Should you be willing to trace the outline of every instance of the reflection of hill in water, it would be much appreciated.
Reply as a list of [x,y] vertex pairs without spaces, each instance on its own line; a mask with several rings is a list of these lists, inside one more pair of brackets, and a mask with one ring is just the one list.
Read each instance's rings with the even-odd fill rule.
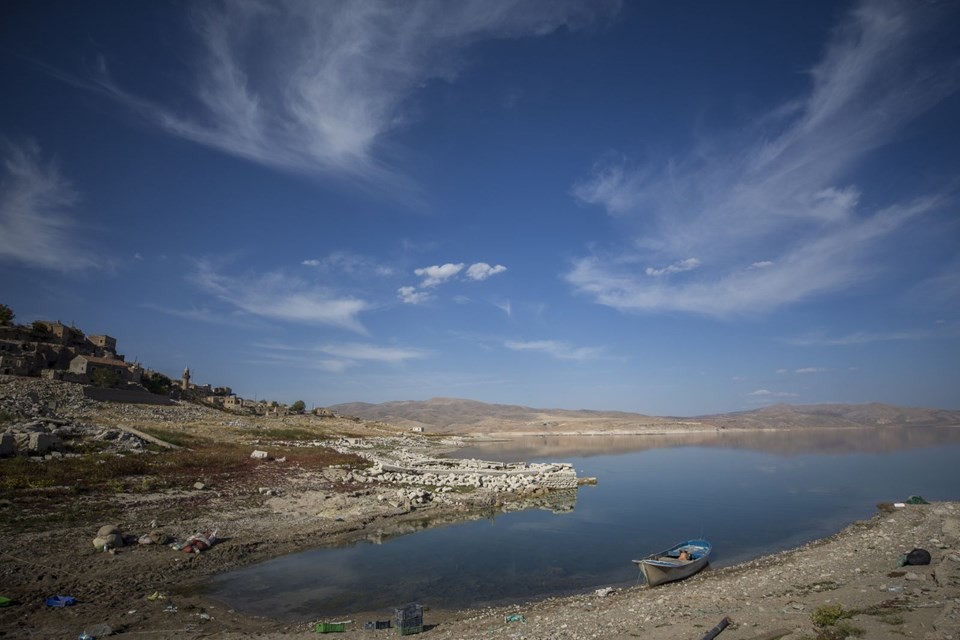
[[[540,509],[562,514],[571,512],[576,508],[578,494],[576,488],[555,490],[539,495],[529,495],[504,503],[498,507],[464,513],[460,512],[432,514],[420,519],[412,519],[397,523],[391,523],[384,527],[371,532],[363,539],[374,544],[382,544],[390,539],[432,528],[457,524],[462,522],[485,519],[492,520],[499,514],[534,509]],[[339,546],[353,546],[357,542],[352,540]]]
[[732,448],[762,451],[782,455],[860,453],[882,453],[932,447],[960,442],[960,427],[873,427],[869,428],[856,428],[774,431],[746,430],[742,431],[722,430],[708,433],[632,436],[609,435],[591,436],[532,436],[480,444],[457,451],[453,456],[459,458],[476,458],[501,460],[506,462],[544,458],[557,459],[615,454],[652,449],[690,446]]

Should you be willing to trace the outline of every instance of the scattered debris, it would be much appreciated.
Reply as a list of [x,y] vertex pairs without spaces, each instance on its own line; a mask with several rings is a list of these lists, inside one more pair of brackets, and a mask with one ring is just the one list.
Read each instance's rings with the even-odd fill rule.
[[931,561],[931,556],[928,550],[917,548],[915,548],[908,553],[900,556],[899,566],[912,565],[929,565]]
[[719,623],[704,635],[702,636],[701,640],[711,640],[720,634],[723,630],[727,628],[731,621],[729,617],[724,617]]
[[45,602],[47,607],[61,608],[75,605],[77,602],[75,597],[56,595],[47,598]]
[[387,629],[391,628],[391,620],[378,621],[369,621],[364,624],[364,630],[374,630]]
[[190,537],[181,545],[174,545],[175,549],[183,551],[187,553],[199,553],[208,549],[216,543],[217,535],[217,530],[200,534],[196,534]]

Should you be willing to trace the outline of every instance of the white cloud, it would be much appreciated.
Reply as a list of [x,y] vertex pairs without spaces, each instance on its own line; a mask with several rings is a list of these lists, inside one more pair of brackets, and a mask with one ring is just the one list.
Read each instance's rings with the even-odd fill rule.
[[277,346],[270,346],[254,345],[262,350],[253,357],[245,360],[246,363],[264,366],[278,366],[288,369],[292,367],[311,370],[318,370],[333,373],[340,373],[356,363],[347,361],[328,358],[318,358],[314,354],[304,350],[286,353],[278,350]]
[[[420,284],[421,288],[429,288],[438,286],[454,279],[464,270],[466,263],[447,263],[440,265],[435,265],[415,269],[414,274],[423,278]],[[464,273],[466,279],[472,281],[482,281],[492,276],[507,271],[506,267],[502,265],[492,266],[483,262],[470,264]]]
[[314,173],[344,173],[381,182],[394,180],[390,170],[384,166],[384,136],[410,122],[409,98],[433,81],[454,81],[467,59],[460,52],[483,40],[544,36],[562,27],[575,30],[616,12],[619,2],[489,0],[384,2],[309,2],[281,0],[265,3],[250,1],[196,4],[191,21],[201,45],[201,56],[187,61],[194,74],[192,94],[172,96],[166,105],[130,95],[105,75],[98,80],[99,89],[123,101],[172,134],[253,161],[291,171]]
[[338,373],[364,362],[394,365],[401,365],[410,360],[425,358],[430,355],[428,351],[410,347],[384,346],[367,343],[348,342],[344,343],[330,343],[315,345],[294,345],[269,342],[253,345],[258,351],[260,360],[267,363],[323,370]]
[[16,144],[0,139],[0,159],[3,169],[0,175],[0,260],[37,268],[66,271],[102,267],[103,263],[89,247],[84,247],[79,238],[78,225],[73,212],[80,198],[69,181],[63,177],[55,164],[42,162],[40,146],[32,141]]
[[506,271],[508,269],[505,266],[501,265],[492,266],[484,262],[479,262],[471,265],[468,268],[465,275],[469,280],[482,281],[492,276]]
[[650,267],[645,269],[646,275],[655,277],[694,270],[701,265],[700,261],[695,258],[688,258],[672,264],[664,268],[658,269]]
[[785,368],[781,368],[777,370],[776,373],[781,375],[784,374],[789,373],[789,370]]
[[[624,156],[606,155],[572,191],[583,202],[602,206],[623,225],[635,223],[637,231],[631,242],[574,260],[566,278],[573,288],[598,303],[626,311],[679,311],[719,316],[763,312],[856,285],[879,272],[891,257],[880,249],[897,232],[944,203],[937,193],[878,207],[875,198],[862,197],[860,186],[848,184],[853,171],[866,156],[894,138],[905,125],[955,91],[960,81],[948,58],[935,53],[938,11],[949,10],[933,3],[862,2],[835,31],[821,61],[810,71],[811,88],[805,96],[753,119],[750,129],[714,139],[668,161],[637,166]],[[658,263],[679,266],[693,254],[706,266],[677,281],[642,276],[674,272],[663,269],[639,270],[638,264]]]
[[303,260],[301,265],[358,277],[384,277],[393,275],[394,271],[392,267],[380,263],[373,258],[348,251],[335,251],[322,258],[315,258]]
[[397,289],[398,296],[404,303],[411,304],[421,304],[431,299],[431,295],[427,292],[419,291],[414,287],[410,286],[404,286]]
[[339,344],[326,344],[315,347],[316,350],[342,359],[369,361],[393,364],[401,364],[408,360],[427,357],[428,352],[414,348],[372,345],[365,343],[343,343]]
[[795,370],[795,373],[800,374],[810,374],[821,373],[827,370],[823,368],[813,367],[807,367],[805,368],[800,368]]
[[748,395],[753,396],[776,398],[798,397],[798,394],[789,392],[780,392],[772,391],[765,389],[759,389],[749,393]]
[[602,353],[599,348],[584,347],[576,348],[570,346],[565,343],[561,342],[546,340],[540,341],[508,341],[504,343],[505,347],[511,350],[518,351],[531,351],[543,353],[551,356],[557,359],[570,360],[584,360],[597,357]]
[[941,338],[952,338],[960,334],[957,327],[946,327],[939,330],[920,329],[880,332],[874,332],[860,331],[833,337],[812,335],[786,339],[786,343],[797,346],[838,346],[867,344],[877,342],[910,341],[917,341]]
[[457,275],[465,267],[464,263],[448,263],[441,265],[437,265],[414,269],[415,275],[423,277],[420,287],[434,287],[444,283]]
[[372,306],[365,301],[338,293],[328,287],[307,282],[283,272],[276,271],[238,276],[230,276],[219,272],[208,262],[200,261],[194,280],[202,289],[240,310],[256,316],[300,323],[332,326],[360,333],[367,332],[356,316]]

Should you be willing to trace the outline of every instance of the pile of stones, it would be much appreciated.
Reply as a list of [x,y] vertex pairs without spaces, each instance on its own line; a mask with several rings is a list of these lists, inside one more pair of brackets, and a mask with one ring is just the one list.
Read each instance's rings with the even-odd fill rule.
[[94,408],[97,404],[84,396],[83,387],[77,384],[59,381],[52,381],[43,379],[11,376],[0,376],[0,417],[5,416],[11,418],[58,416],[73,416],[82,414]]
[[100,443],[96,448],[101,451],[117,453],[138,453],[146,451],[145,443],[141,438],[120,429],[89,425],[53,416],[37,417],[8,425],[0,435],[0,458],[19,454],[48,459],[80,455],[72,451],[91,441]]
[[75,450],[90,441],[99,442],[98,450],[121,453],[146,451],[144,440],[121,429],[91,425],[80,421],[79,416],[96,406],[96,402],[86,398],[80,385],[56,381],[0,375],[0,457],[27,455],[39,460],[76,456]]

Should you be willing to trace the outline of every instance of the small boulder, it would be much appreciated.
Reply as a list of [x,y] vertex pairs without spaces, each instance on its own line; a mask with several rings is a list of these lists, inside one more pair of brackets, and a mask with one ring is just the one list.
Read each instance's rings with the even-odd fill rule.
[[119,533],[109,534],[109,535],[96,537],[93,541],[93,546],[98,549],[111,549],[123,546],[124,543],[123,538]]

